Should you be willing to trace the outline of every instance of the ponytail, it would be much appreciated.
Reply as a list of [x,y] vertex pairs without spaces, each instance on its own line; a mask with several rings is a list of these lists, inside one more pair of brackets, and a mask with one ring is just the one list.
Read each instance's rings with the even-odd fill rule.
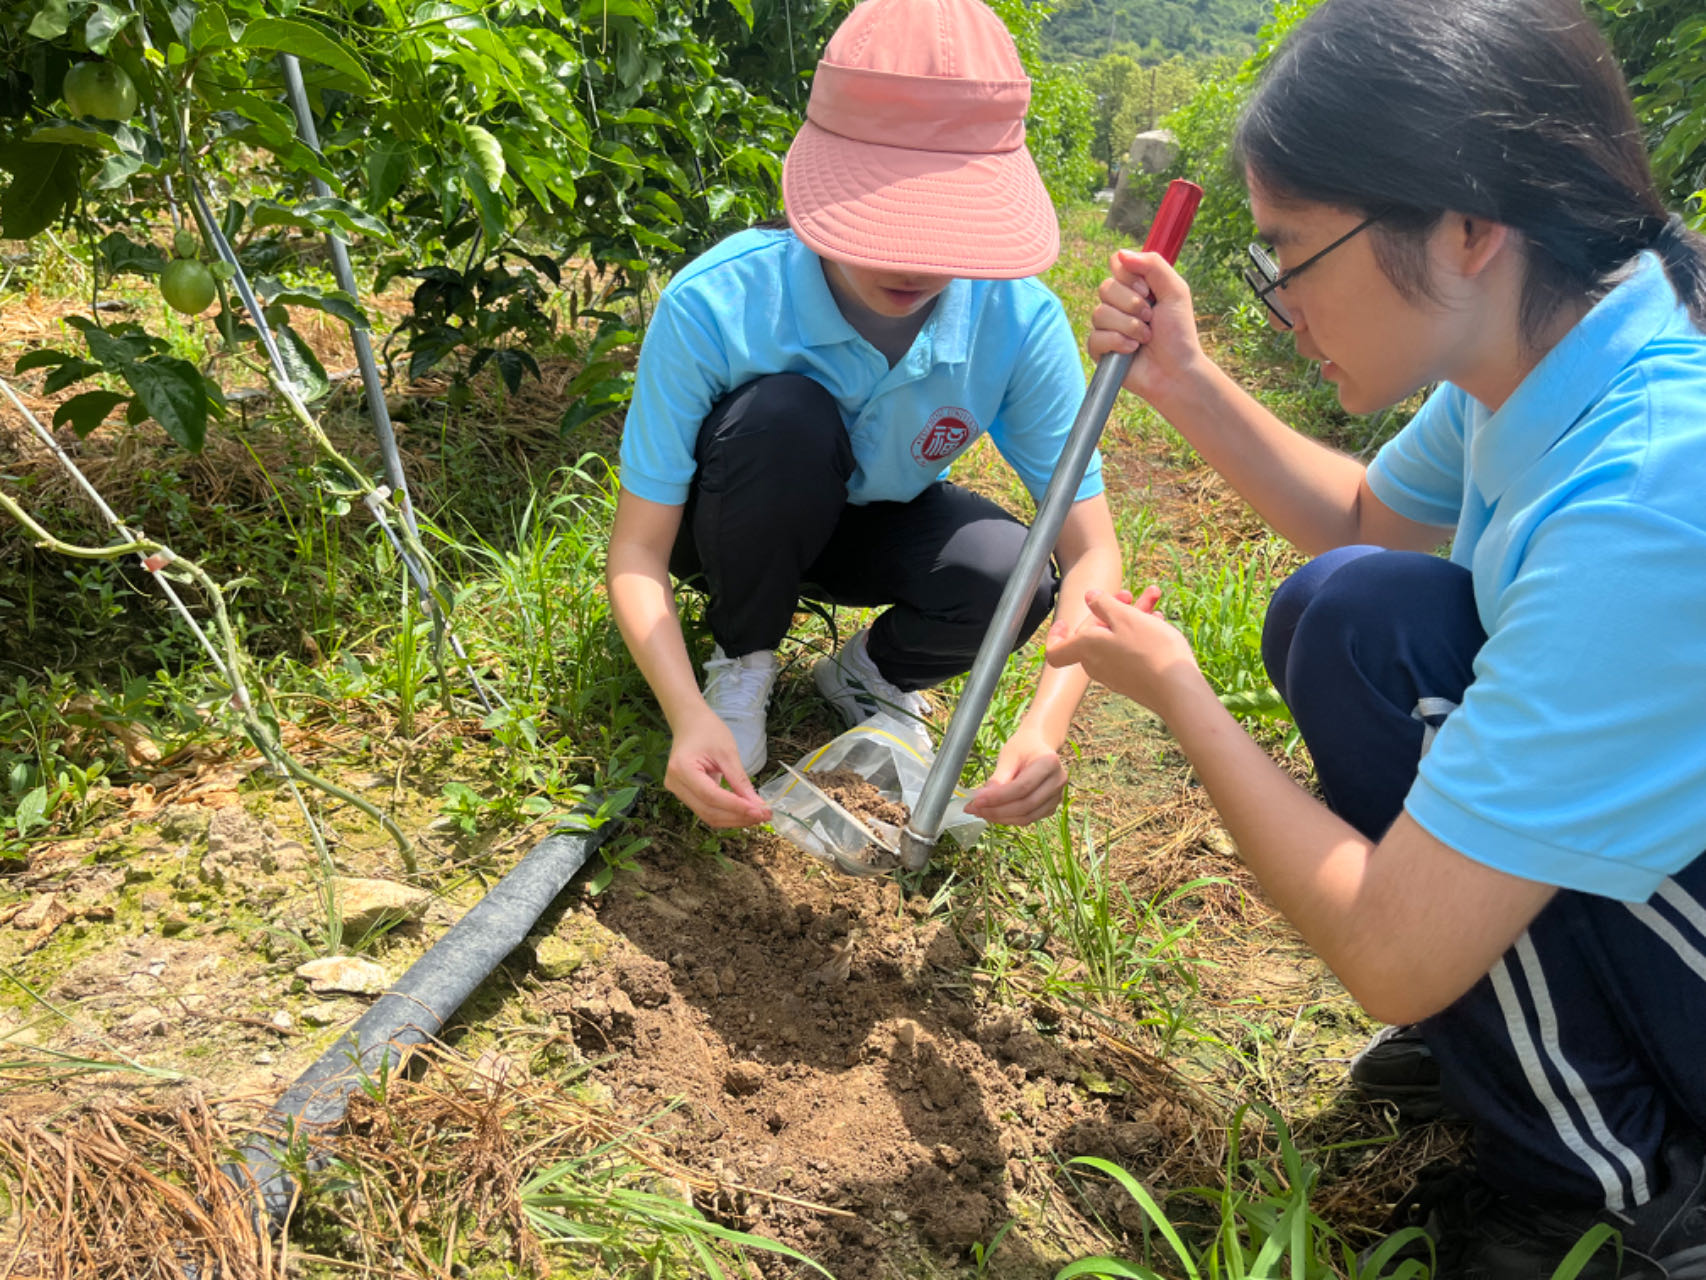
[[1661,258],[1668,278],[1680,301],[1688,310],[1696,326],[1706,332],[1706,236],[1691,230],[1680,214],[1671,214],[1656,231],[1648,246]]

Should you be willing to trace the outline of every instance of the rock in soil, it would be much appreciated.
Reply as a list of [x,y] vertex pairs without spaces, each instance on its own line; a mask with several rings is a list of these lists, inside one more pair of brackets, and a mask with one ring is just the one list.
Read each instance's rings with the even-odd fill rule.
[[295,971],[296,975],[305,979],[316,994],[339,992],[376,995],[382,993],[389,987],[391,980],[387,971],[377,963],[356,957],[334,956],[313,960],[298,966]]
[[353,943],[381,928],[404,921],[418,919],[424,912],[431,899],[431,893],[391,880],[333,877],[336,904],[345,936]]
[[558,981],[568,977],[581,967],[586,959],[584,949],[573,942],[553,935],[537,938],[534,944],[535,969],[541,979],[547,981]]

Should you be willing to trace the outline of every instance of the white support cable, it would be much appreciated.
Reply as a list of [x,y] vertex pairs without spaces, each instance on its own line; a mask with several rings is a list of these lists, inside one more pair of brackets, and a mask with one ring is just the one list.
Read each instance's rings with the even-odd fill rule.
[[[410,492],[400,457],[379,371],[366,330],[351,323],[348,327],[367,398],[369,412],[391,489],[396,493],[403,524],[418,541],[419,537]],[[286,95],[297,121],[299,138],[317,156],[321,151],[317,130],[296,55],[282,52],[278,58],[285,77]],[[359,292],[346,246],[340,236],[327,232],[326,237],[337,285],[359,301]],[[310,178],[315,195],[324,198],[334,195],[328,184],[316,174]]]
[[[216,251],[233,270],[232,280],[268,355],[282,394],[293,409],[306,418],[313,417],[296,393],[294,383],[285,368],[274,338],[232,247],[213,217],[200,185],[192,174],[189,183],[192,196],[204,220]],[[428,577],[412,553],[397,535],[384,514],[384,503],[392,491],[382,485],[364,496],[364,502],[374,514],[408,571],[435,626],[449,641],[452,651],[464,667],[487,713],[494,709],[445,611],[441,609]],[[412,508],[403,506],[405,521],[413,528]],[[499,693],[499,704],[508,705]]]
[[[251,704],[240,674],[229,668],[204,630],[189,611],[169,580],[161,571],[178,557],[168,547],[161,552],[137,555],[145,570],[155,577],[169,601],[203,647],[216,668],[232,690],[233,700],[240,710],[247,710]],[[144,541],[143,536],[125,524],[46,428],[13,389],[8,381],[0,378],[0,387],[35,433],[78,484],[105,520],[129,542]]]

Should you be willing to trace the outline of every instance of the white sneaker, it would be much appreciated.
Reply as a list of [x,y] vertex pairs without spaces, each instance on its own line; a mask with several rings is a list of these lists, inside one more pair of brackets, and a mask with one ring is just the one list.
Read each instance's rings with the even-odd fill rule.
[[933,750],[925,720],[931,709],[929,701],[922,692],[900,690],[882,676],[869,656],[867,647],[868,627],[856,633],[837,655],[819,660],[814,666],[813,677],[817,689],[841,714],[850,728],[885,710],[907,726],[909,740],[924,754]]
[[705,663],[706,678],[702,693],[711,709],[731,730],[740,754],[741,763],[749,778],[754,778],[767,762],[766,713],[771,692],[778,670],[778,660],[774,651],[759,651],[734,659],[726,657],[719,644]]

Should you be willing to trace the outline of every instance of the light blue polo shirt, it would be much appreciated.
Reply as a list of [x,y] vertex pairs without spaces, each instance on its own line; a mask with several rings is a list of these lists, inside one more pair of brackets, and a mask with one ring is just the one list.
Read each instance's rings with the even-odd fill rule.
[[[694,453],[699,428],[718,398],[760,376],[787,372],[809,375],[834,395],[849,433],[856,467],[848,487],[850,502],[910,501],[946,472],[949,465],[986,432],[1033,496],[1040,501],[1070,430],[1086,386],[1078,347],[1059,300],[1039,280],[955,280],[944,290],[910,350],[894,367],[844,319],[824,279],[821,260],[790,231],[753,230],[733,235],[684,268],[665,288],[646,332],[620,450],[622,487],[641,498],[670,505],[685,503],[696,467]],[[1093,457],[1076,497],[1080,500],[1102,492],[1100,455]]]
[[1632,271],[1547,355],[1496,413],[1447,384],[1375,459],[1368,480],[1378,499],[1412,520],[1457,527],[1451,559],[1471,569],[1477,609],[1488,637],[1460,708],[1448,717],[1422,762],[1405,808],[1427,831],[1468,857],[1516,876],[1628,901],[1642,901],[1706,850],[1706,339],[1680,305],[1655,255],[1643,254]]

